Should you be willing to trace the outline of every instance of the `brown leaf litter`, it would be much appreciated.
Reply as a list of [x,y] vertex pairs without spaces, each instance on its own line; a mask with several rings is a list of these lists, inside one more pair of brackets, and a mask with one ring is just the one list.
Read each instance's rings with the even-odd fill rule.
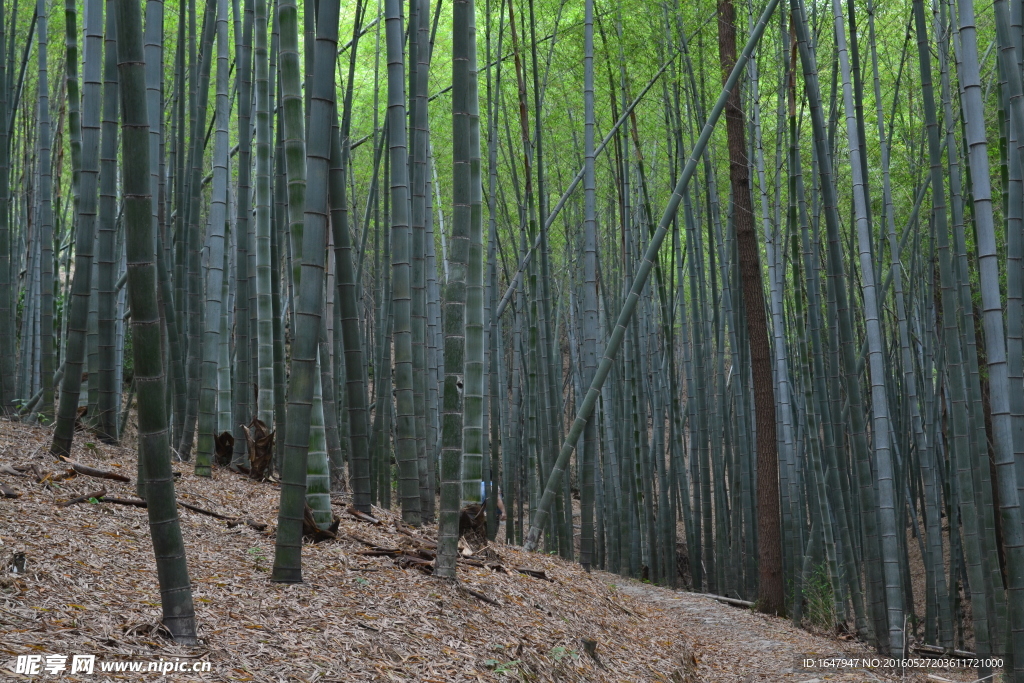
[[[504,680],[539,681],[659,681],[677,683],[758,680],[896,680],[876,673],[857,679],[794,670],[797,653],[851,651],[855,646],[794,629],[787,622],[722,605],[701,596],[651,587],[602,572],[585,573],[579,565],[498,543],[482,548],[461,545],[458,585],[429,576],[436,547],[436,527],[408,528],[394,511],[374,507],[370,516],[353,511],[349,496],[334,496],[334,512],[341,520],[334,539],[303,545],[303,584],[270,584],[279,487],[216,467],[211,479],[196,478],[189,463],[174,463],[180,518],[186,546],[201,645],[189,648],[171,643],[159,623],[161,611],[146,511],[140,507],[99,502],[105,498],[135,501],[135,451],[88,442],[86,434],[76,434],[72,457],[77,468],[47,455],[51,430],[0,420],[0,486],[20,492],[20,498],[0,498],[0,679],[30,680],[13,671],[17,654],[93,654],[106,661],[210,661],[210,673],[172,673],[171,680],[236,681],[421,681],[427,683]],[[101,674],[62,676],[67,681],[150,680],[145,674]],[[96,471],[121,475],[97,479]],[[83,502],[58,507],[77,497]]]

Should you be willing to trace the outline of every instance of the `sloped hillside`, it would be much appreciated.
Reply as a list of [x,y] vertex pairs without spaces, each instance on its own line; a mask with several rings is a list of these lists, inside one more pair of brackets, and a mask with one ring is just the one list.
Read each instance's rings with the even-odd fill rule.
[[[61,480],[70,466],[47,456],[48,430],[0,421],[0,482],[21,496],[0,500],[0,563],[4,568],[0,600],[0,650],[5,677],[14,674],[16,654],[95,654],[98,660],[209,660],[211,672],[185,676],[209,681],[473,681],[509,677],[536,680],[685,680],[693,666],[686,639],[642,602],[619,592],[604,574],[585,575],[577,565],[499,545],[459,564],[460,587],[432,578],[393,550],[430,547],[434,529],[407,530],[391,512],[374,509],[380,524],[361,521],[346,512],[348,498],[339,496],[334,505],[341,519],[338,538],[304,547],[303,585],[270,584],[279,489],[221,469],[206,480],[193,476],[188,466],[177,464],[179,501],[243,522],[238,524],[180,507],[202,646],[188,649],[169,642],[158,629],[159,597],[145,509],[118,504],[85,502],[58,508],[60,502],[105,489],[109,498],[134,499],[135,452],[90,444],[79,434],[72,457],[74,463],[131,477],[131,483],[78,475]],[[10,572],[14,553],[24,553],[25,573]],[[263,532],[243,523],[268,524]]]
[[[279,488],[217,468],[212,479],[197,479],[186,465],[176,465],[178,499],[193,508],[180,507],[202,645],[190,649],[170,643],[159,627],[159,597],[145,509],[108,502],[59,503],[105,490],[107,498],[134,500],[135,453],[130,449],[95,445],[79,434],[71,457],[74,464],[131,478],[124,482],[76,473],[71,463],[54,461],[47,453],[49,430],[0,420],[0,481],[8,497],[0,499],[0,674],[2,680],[57,680],[17,673],[18,655],[68,655],[63,681],[152,680],[154,673],[130,673],[134,663],[172,663],[169,680],[240,681],[626,681],[813,680],[816,675],[794,669],[795,653],[851,651],[856,646],[806,634],[784,622],[728,607],[702,597],[654,588],[602,572],[586,573],[577,565],[503,545],[466,550],[456,586],[428,575],[435,529],[408,529],[393,512],[374,508],[374,519],[360,519],[348,512],[347,496],[334,500],[340,523],[336,538],[303,547],[303,585],[270,584]],[[96,655],[93,675],[69,672],[73,654]],[[129,670],[118,673],[99,671],[120,664]]]

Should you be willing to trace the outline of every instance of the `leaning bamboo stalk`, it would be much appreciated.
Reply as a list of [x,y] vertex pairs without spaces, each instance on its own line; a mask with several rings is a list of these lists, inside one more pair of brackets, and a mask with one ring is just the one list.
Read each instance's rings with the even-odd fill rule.
[[[504,294],[492,316],[493,319],[500,318],[504,312],[518,288],[522,283],[522,277],[541,245],[541,237],[539,233],[531,246],[520,259],[517,270],[511,278]],[[602,153],[607,146],[615,137],[619,129],[626,121],[653,85],[657,82],[668,67],[675,59],[677,55],[673,55],[664,63],[644,88],[633,100],[605,136],[595,150],[595,159]],[[561,211],[567,203],[573,192],[584,179],[585,168],[581,167],[547,216],[544,225],[546,229],[550,228]]]
[[684,193],[722,113],[730,91],[738,82],[754,49],[759,41],[773,12],[779,4],[779,0],[771,0],[755,25],[726,82],[722,92],[710,114],[675,187],[655,233],[652,237],[637,270],[636,277],[623,305],[597,371],[560,451],[533,519],[525,545],[528,550],[535,549],[560,480],[574,448],[596,403],[602,385],[610,372],[616,354],[621,344],[628,324],[652,269],[661,245],[671,225]]

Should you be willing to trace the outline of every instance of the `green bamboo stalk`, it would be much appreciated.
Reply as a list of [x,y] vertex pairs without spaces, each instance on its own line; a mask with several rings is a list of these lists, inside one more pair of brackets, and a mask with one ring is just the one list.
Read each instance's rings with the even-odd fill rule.
[[408,147],[405,120],[406,105],[405,92],[404,53],[402,46],[403,28],[399,0],[386,0],[386,38],[388,58],[388,107],[391,184],[392,296],[394,311],[394,371],[396,406],[396,429],[395,452],[399,466],[400,494],[402,498],[403,520],[408,524],[418,526],[421,522],[421,512],[416,435],[411,326],[411,286]]
[[213,168],[213,183],[208,230],[206,241],[209,246],[209,257],[206,273],[206,301],[203,320],[201,381],[199,399],[198,445],[195,463],[195,475],[207,477],[212,476],[211,466],[216,430],[216,410],[218,353],[220,322],[222,311],[221,293],[224,274],[225,237],[224,228],[227,215],[228,167],[228,61],[228,0],[217,0],[216,13],[217,68]]
[[[287,285],[282,292],[282,274],[287,275],[284,259],[287,250],[285,242],[287,215],[286,167],[283,140],[284,116],[276,116],[274,163],[274,205],[271,230],[271,294],[273,314],[274,399],[275,467],[280,472],[282,463],[287,420],[286,399],[286,367],[283,293],[287,291]],[[272,16],[269,80],[268,90],[271,94],[270,110],[274,111],[282,100],[280,80],[275,83],[280,45],[280,15],[276,2],[269,11]]]
[[[163,56],[164,24],[164,7],[163,0],[147,0],[145,8],[145,23],[144,46],[147,106],[148,111],[163,112],[164,67]],[[148,138],[150,157],[151,191],[153,195],[151,207],[154,232],[159,242],[163,233],[164,218],[161,205],[164,198],[161,194],[163,178],[161,171],[163,163],[163,116],[152,116]],[[157,259],[161,257],[161,250],[158,246]]]
[[[438,277],[434,237],[432,196],[433,184],[428,178],[425,213],[426,221],[424,238],[426,249],[425,258],[427,306],[427,477],[427,487],[431,492],[431,514],[436,516],[436,494],[438,490],[438,474],[437,470],[441,446],[441,429],[440,418],[441,408],[439,396],[443,385],[443,363],[442,354],[443,340],[440,299],[440,287],[437,281]],[[428,166],[435,167],[428,139]]]
[[110,441],[116,438],[116,412],[118,407],[115,403],[116,384],[115,369],[115,289],[116,269],[115,238],[118,131],[118,81],[116,47],[116,30],[112,0],[106,1],[104,48],[102,121],[101,126],[99,223],[96,248],[96,267],[97,289],[95,351],[90,348],[89,376],[97,379],[90,383],[90,399],[89,412],[93,414],[100,440]]
[[[479,458],[480,443],[468,444],[468,439],[478,434],[480,423],[466,424],[469,418],[479,419],[476,413],[470,414],[468,389],[463,395],[463,378],[468,369],[468,352],[472,350],[482,360],[482,347],[469,348],[468,332],[469,314],[467,310],[470,260],[474,252],[471,242],[474,218],[473,193],[473,166],[474,156],[472,131],[473,101],[476,95],[475,68],[474,3],[470,0],[459,0],[453,4],[452,105],[453,137],[453,213],[449,260],[449,273],[446,279],[444,313],[444,381],[440,483],[441,487],[438,550],[434,574],[446,579],[456,580],[457,543],[459,536],[459,512],[463,500],[479,500],[479,483],[476,492],[468,492],[464,484],[469,459],[463,455],[469,446]],[[482,366],[478,386],[474,387],[474,412],[482,408]],[[479,468],[479,459],[473,460],[473,468]],[[472,304],[482,306],[482,298]],[[473,343],[482,342],[482,336]],[[474,277],[479,274],[474,267]]]
[[200,256],[201,252],[200,206],[204,143],[210,75],[213,61],[214,36],[216,31],[216,0],[207,0],[201,33],[202,51],[198,69],[198,78],[193,79],[192,86],[195,90],[191,106],[191,147],[187,169],[189,175],[186,187],[187,214],[186,219],[187,229],[185,251],[187,263],[188,358],[186,366],[187,383],[187,399],[181,440],[178,446],[178,457],[185,461],[190,460],[198,415],[202,368],[201,327],[203,323],[200,306],[200,292],[202,285]]
[[167,281],[168,288],[173,286],[173,298],[167,297],[173,304],[175,315],[172,339],[172,352],[177,356],[172,362],[172,373],[173,383],[171,444],[180,444],[186,410],[187,394],[185,359],[186,321],[185,311],[186,307],[184,266],[185,262],[185,249],[184,228],[185,222],[186,152],[186,90],[185,86],[186,19],[187,2],[179,2],[177,42],[175,68],[176,79],[175,96],[173,185],[171,195],[173,199],[173,233],[168,221],[168,236],[173,235],[173,259],[165,266],[173,281]]
[[54,284],[53,261],[52,171],[51,154],[51,126],[49,106],[48,66],[47,51],[48,47],[47,26],[48,8],[44,0],[37,0],[38,25],[37,56],[38,66],[37,75],[39,128],[38,141],[39,187],[40,292],[39,371],[43,394],[41,403],[36,412],[46,423],[54,420],[53,356],[53,290]]
[[[307,470],[307,462],[315,446],[311,438],[316,430],[311,428],[311,421],[317,419],[314,403],[318,378],[317,354],[322,314],[325,267],[325,243],[328,203],[329,149],[311,145],[306,158],[308,191],[303,220],[298,226],[301,230],[301,276],[296,282],[300,291],[295,318],[297,327],[292,349],[285,455],[282,468],[282,490],[274,568],[271,580],[278,582],[301,582],[301,552],[303,509],[307,499],[307,482],[313,473]],[[337,0],[325,0],[321,3],[315,46],[319,68],[314,68],[311,98],[310,133],[313,139],[329,139],[335,108],[334,58],[337,52],[339,7]],[[302,131],[301,102],[298,91],[297,17],[294,3],[286,1],[280,4],[282,82],[289,135]],[[289,157],[303,151],[302,135],[290,140]],[[328,489],[327,512],[328,522],[331,515]],[[293,161],[301,165],[301,160],[289,158],[289,170]],[[308,491],[314,492],[313,481],[309,482]],[[298,244],[293,231],[293,243]],[[311,500],[310,507],[319,501]]]
[[[1007,605],[1009,609],[1012,634],[1007,653],[1013,655],[1015,680],[1024,682],[1024,539],[1014,452],[1014,435],[1010,412],[1010,393],[1020,388],[1012,389],[1009,382],[1000,285],[1000,276],[989,182],[989,167],[979,70],[973,4],[972,0],[959,0],[962,49],[962,68],[960,72],[968,154],[971,172],[979,273],[984,317],[986,356],[988,365],[991,414],[999,504],[1002,523],[1002,539],[1006,557]],[[1001,64],[1004,72],[1011,75],[1008,80],[1012,116],[1018,143],[1024,147],[1024,94],[1018,75],[1017,54],[1009,33],[1010,19],[1005,0],[994,2]]]
[[258,356],[257,417],[269,427],[274,420],[274,388],[273,325],[271,241],[272,222],[271,217],[271,178],[273,162],[271,148],[271,121],[270,104],[267,0],[255,0],[255,6],[256,140],[256,174],[255,203],[257,315]]
[[[259,343],[263,338],[268,346],[272,343],[272,327],[265,323],[262,338],[259,332],[256,227],[251,221],[251,178],[253,37],[255,17],[254,0],[245,0],[243,27],[239,26],[239,1],[234,0],[235,61],[237,70],[238,124],[238,161],[236,201],[235,260],[235,303],[234,308],[236,357],[231,430],[234,436],[234,446],[231,463],[233,467],[248,466],[248,455],[243,424],[251,420],[258,402],[253,400],[252,387],[256,383],[258,393],[265,383],[271,396],[273,387],[272,356],[264,347],[264,359],[271,370],[259,376]],[[269,160],[266,160],[265,203],[269,209]],[[264,151],[269,155],[269,122],[266,123]],[[266,12],[264,4],[263,46],[266,47]],[[262,420],[269,430],[272,422],[270,418]],[[269,238],[269,219],[265,227]],[[264,245],[269,258],[269,243]]]
[[[467,90],[465,103],[469,126],[468,153],[469,170],[468,185],[469,214],[465,306],[465,336],[463,418],[462,497],[465,502],[476,503],[481,499],[481,482],[484,478],[485,437],[484,372],[485,349],[484,326],[484,276],[482,195],[478,79],[476,53],[475,1],[469,0],[465,8],[467,23],[462,29],[464,33],[453,27],[453,37],[466,41],[465,50],[466,66],[457,75],[453,64],[453,79],[465,77]],[[461,113],[453,105],[453,116],[458,117]]]
[[430,45],[428,37],[429,21],[429,0],[414,0],[410,5],[409,28],[409,84],[411,215],[411,316],[413,391],[416,428],[416,447],[422,522],[432,522],[434,514],[434,491],[428,487],[428,465],[426,415],[427,370],[426,365],[426,319],[425,230],[428,180],[427,165],[428,131],[428,100],[427,95]]
[[330,178],[331,218],[336,249],[335,258],[337,265],[338,293],[337,304],[340,308],[341,332],[343,341],[348,412],[349,438],[351,447],[349,463],[354,505],[361,511],[369,512],[371,490],[367,414],[368,395],[364,372],[363,353],[360,340],[357,307],[357,278],[353,274],[351,241],[346,198],[346,175],[348,164],[348,145],[356,59],[362,14],[359,3],[356,14],[359,19],[355,24],[341,126],[333,125]]
[[[589,385],[597,366],[598,304],[597,277],[597,240],[594,137],[595,115],[594,106],[593,23],[594,5],[593,0],[586,0],[584,23],[584,152],[585,156],[584,173],[584,257],[583,336],[583,383]],[[598,460],[598,439],[597,428],[599,413],[589,417],[583,434],[584,446],[582,467],[583,477],[581,497],[581,536],[580,561],[585,570],[589,571],[593,562],[593,479]]]
[[[67,329],[68,335],[56,428],[50,450],[53,455],[66,455],[70,452],[81,389],[81,380],[84,361],[87,318],[92,289],[93,255],[95,230],[99,145],[100,71],[102,44],[101,22],[102,6],[99,0],[93,0],[84,6],[87,14],[84,53],[82,119],[82,149],[75,251],[75,272],[72,284],[70,310]],[[76,40],[77,31],[74,25],[74,7],[69,7],[66,11],[69,43]]]
[[[951,644],[951,635],[948,631],[949,614],[948,602],[942,596],[948,591],[942,571],[943,559],[941,525],[936,477],[934,445],[928,441],[929,434],[925,429],[918,409],[916,376],[910,354],[909,333],[906,310],[899,310],[900,326],[900,336],[908,390],[910,396],[914,430],[922,463],[922,473],[924,478],[927,540],[930,557],[926,565],[926,579],[933,585],[928,587],[929,599],[926,609],[926,618],[937,609],[938,613],[926,621],[926,633],[933,631],[937,616],[942,633],[941,642]],[[915,0],[913,8],[919,58],[923,62],[931,59],[927,41],[928,32],[925,23],[923,4],[922,0]],[[932,93],[931,70],[929,64],[926,71],[922,65],[922,88],[927,88],[932,122],[935,123],[935,107]],[[893,271],[898,308],[906,309],[901,292],[900,268],[894,255],[893,260]],[[890,227],[890,247],[896,254],[895,235]],[[945,223],[945,205],[944,197],[939,200]],[[935,174],[929,174],[933,182],[936,178]],[[941,187],[932,191],[943,193]],[[888,219],[892,222],[892,210]]]
[[[325,490],[316,492],[327,494],[325,502],[323,520],[329,524],[331,522],[329,494],[333,491],[341,491],[345,489],[345,457],[342,450],[338,416],[340,408],[335,401],[335,390],[334,362],[332,356],[331,330],[328,329],[328,314],[326,310],[319,333],[319,351],[318,362],[320,381],[320,407],[314,406],[314,411],[323,415],[327,462],[327,471],[330,475]],[[326,286],[330,292],[330,285],[335,284],[331,273]],[[330,241],[326,251],[330,250]]]
[[[0,211],[0,344],[3,348],[14,349],[17,336],[15,324],[14,290],[11,280],[11,233],[8,211]],[[10,148],[9,126],[3,125],[10,117],[8,60],[3,53],[7,22],[4,2],[0,0],[0,203],[7,207],[9,200]],[[16,353],[0,354],[0,415],[14,412]],[[10,47],[13,55],[13,34]]]
[[[502,339],[501,326],[493,315],[497,305],[497,243],[498,235],[497,218],[498,165],[497,113],[496,92],[501,87],[500,61],[493,76],[490,66],[486,70],[488,137],[488,206],[489,228],[487,262],[487,308],[485,315],[489,325],[485,329],[488,342],[488,352],[490,435],[490,475],[488,483],[486,516],[488,539],[495,540],[499,525],[497,484],[499,467],[502,473],[500,480],[504,483],[504,491],[508,502],[505,508],[508,521],[506,528],[507,535],[511,535],[513,522],[510,512],[511,498],[508,493],[511,489],[511,463],[508,450],[501,448],[502,429],[507,423],[507,419],[502,382],[505,373],[499,374],[498,365],[501,361]],[[485,49],[489,62],[491,54],[491,23],[490,0],[486,2]],[[497,52],[502,54],[504,3],[499,8]]]
[[141,468],[146,474],[147,509],[156,559],[163,611],[163,622],[176,642],[186,645],[196,644],[196,624],[183,540],[178,520],[168,441],[168,424],[165,401],[165,386],[160,337],[161,326],[157,298],[155,252],[156,237],[153,232],[149,168],[148,123],[140,9],[134,0],[116,0],[118,67],[120,73],[124,147],[121,178],[125,201],[124,210],[128,271],[128,292],[132,314],[133,356],[138,406],[139,455],[147,464]]
[[[229,285],[232,264],[229,258],[229,250],[225,248],[223,267],[224,276],[221,287],[221,298],[223,310],[220,320],[218,340],[217,390],[216,399],[217,407],[216,428],[215,437],[225,432],[231,433],[232,413],[232,394],[231,341],[232,315],[234,295]],[[225,240],[230,247],[231,236],[230,224],[225,225]]]
[[[939,261],[945,362],[951,399],[952,437],[950,444],[951,469],[955,466],[966,564],[965,573],[969,579],[977,652],[990,653],[990,601],[987,594],[991,589],[986,585],[981,548],[984,541],[980,516],[976,502],[971,448],[969,444],[969,417],[963,353],[958,328],[958,293],[953,272],[954,257],[951,253],[944,194],[936,189],[944,187],[938,124],[935,108],[929,56],[927,60],[919,59],[933,193],[933,215],[935,223],[935,238]],[[954,196],[960,189],[953,183],[960,178],[958,172],[950,175],[950,190],[954,198],[953,207],[954,222],[963,219]],[[922,39],[919,33],[919,53],[922,49]],[[959,155],[950,153],[950,163]],[[924,30],[921,16],[919,31]]]

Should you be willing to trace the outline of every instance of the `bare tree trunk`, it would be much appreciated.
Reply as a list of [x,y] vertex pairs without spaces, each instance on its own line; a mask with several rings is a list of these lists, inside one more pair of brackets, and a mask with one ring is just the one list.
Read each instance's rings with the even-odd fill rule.
[[[725,114],[729,153],[729,170],[744,311],[749,342],[754,394],[757,444],[757,501],[759,572],[759,609],[766,613],[782,614],[785,610],[781,547],[775,398],[772,381],[772,357],[768,337],[762,277],[750,189],[750,175],[745,137],[745,118],[738,87],[734,87],[726,100]],[[725,83],[736,61],[735,9],[731,0],[720,0],[718,7],[719,58],[722,64],[722,76]]]

